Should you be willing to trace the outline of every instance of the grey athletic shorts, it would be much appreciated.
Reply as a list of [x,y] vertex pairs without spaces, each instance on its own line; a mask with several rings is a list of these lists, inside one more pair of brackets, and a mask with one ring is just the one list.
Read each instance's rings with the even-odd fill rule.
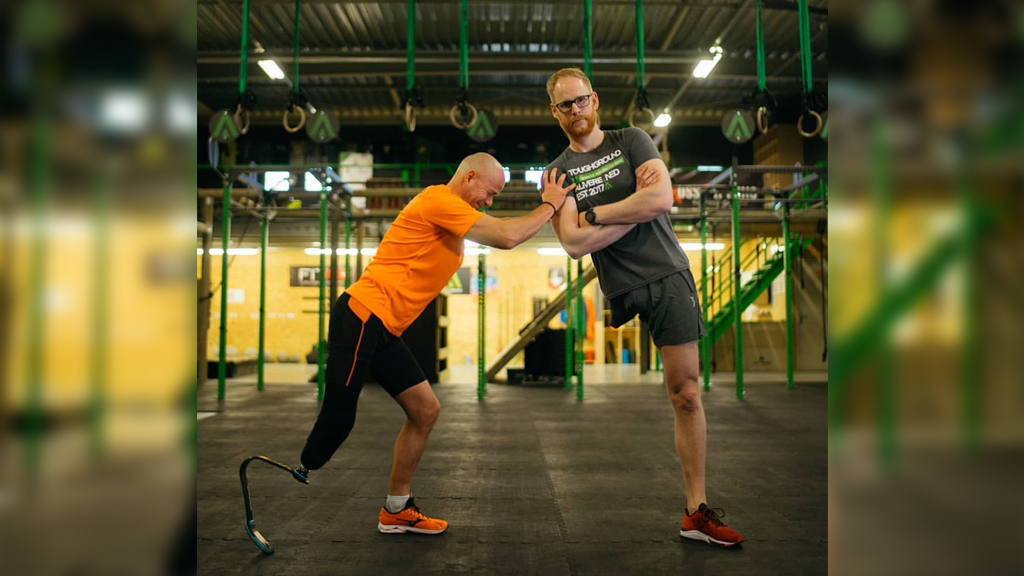
[[695,341],[707,335],[694,280],[689,269],[670,275],[610,299],[611,313],[611,326],[617,328],[638,315],[643,322],[647,323],[656,346],[677,345]]

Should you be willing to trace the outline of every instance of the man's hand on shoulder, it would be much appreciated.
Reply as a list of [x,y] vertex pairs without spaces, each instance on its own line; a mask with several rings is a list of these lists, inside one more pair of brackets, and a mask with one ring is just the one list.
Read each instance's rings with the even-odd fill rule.
[[541,194],[542,202],[548,202],[552,204],[557,212],[566,200],[566,196],[576,187],[576,183],[571,183],[567,186],[563,186],[568,176],[566,172],[558,176],[558,168],[553,168],[543,173]]

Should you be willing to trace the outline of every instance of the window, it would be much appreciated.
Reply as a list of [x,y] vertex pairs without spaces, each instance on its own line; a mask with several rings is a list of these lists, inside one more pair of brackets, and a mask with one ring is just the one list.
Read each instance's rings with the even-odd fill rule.
[[310,172],[304,172],[304,187],[305,191],[310,192],[319,192],[323,190],[323,186],[319,179]]
[[264,186],[267,191],[280,192],[285,192],[290,190],[290,173],[286,171],[269,171],[264,174]]

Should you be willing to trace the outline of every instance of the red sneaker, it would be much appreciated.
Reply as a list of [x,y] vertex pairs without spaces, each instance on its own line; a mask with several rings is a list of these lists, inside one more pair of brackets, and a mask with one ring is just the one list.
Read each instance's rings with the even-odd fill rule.
[[743,536],[723,523],[721,519],[725,515],[724,510],[708,508],[703,502],[692,516],[684,513],[680,534],[682,537],[702,541],[723,547],[729,547],[743,542]]
[[445,520],[430,518],[421,513],[418,507],[414,504],[414,500],[410,496],[404,509],[397,513],[391,513],[383,506],[380,511],[378,529],[382,533],[402,533],[439,534],[447,530],[448,524]]

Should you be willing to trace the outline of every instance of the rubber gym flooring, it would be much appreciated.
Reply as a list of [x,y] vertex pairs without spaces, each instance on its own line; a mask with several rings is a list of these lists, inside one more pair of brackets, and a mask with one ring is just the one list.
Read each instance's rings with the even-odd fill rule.
[[197,562],[200,574],[416,574],[612,575],[635,574],[825,574],[827,569],[827,395],[825,382],[800,382],[792,391],[777,382],[756,383],[748,376],[746,399],[737,401],[731,381],[716,382],[703,396],[708,424],[708,504],[726,510],[725,521],[745,535],[745,544],[728,550],[682,539],[677,533],[685,501],[681,471],[674,451],[672,411],[656,372],[636,382],[616,384],[614,368],[610,379],[590,378],[584,402],[565,389],[489,385],[485,401],[477,402],[474,384],[441,383],[434,387],[443,409],[413,483],[413,493],[424,513],[449,520],[451,528],[442,536],[384,535],[376,531],[377,514],[387,491],[394,439],[404,419],[401,409],[375,384],[364,388],[352,436],[324,469],[313,473],[309,487],[296,482],[285,472],[256,462],[248,468],[256,525],[277,550],[266,556],[246,537],[238,468],[244,457],[259,453],[294,466],[318,408],[314,384],[268,384],[261,393],[251,381],[229,381],[226,402],[216,402],[216,380],[200,388],[198,434]]

